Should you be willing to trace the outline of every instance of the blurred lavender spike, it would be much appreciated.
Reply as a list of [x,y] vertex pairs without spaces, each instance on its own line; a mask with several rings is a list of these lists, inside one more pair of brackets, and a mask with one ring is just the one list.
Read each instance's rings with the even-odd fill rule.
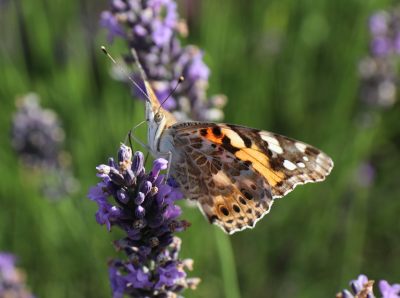
[[[117,37],[125,39],[129,48],[135,49],[149,79],[159,99],[163,100],[172,92],[180,76],[184,76],[185,80],[162,107],[170,111],[180,120],[190,119],[212,121],[221,120],[223,116],[222,109],[226,102],[226,97],[222,95],[207,97],[208,80],[210,71],[203,61],[203,52],[195,46],[182,46],[178,37],[187,34],[186,24],[179,19],[175,1],[169,0],[111,0],[110,11],[104,11],[101,16],[101,24],[108,29],[109,42]],[[133,63],[131,54],[126,60],[129,65]],[[121,78],[121,74],[116,76]]]
[[34,296],[30,293],[26,287],[25,282],[25,276],[23,272],[15,267],[16,259],[14,255],[8,253],[0,252],[0,297],[21,298],[34,298]]
[[359,71],[361,78],[361,99],[368,104],[372,106],[378,106],[388,108],[394,105],[397,100],[399,83],[398,68],[400,60],[400,9],[396,8],[389,11],[378,11],[370,16],[369,22],[370,40],[369,56],[361,60],[359,67]]
[[70,168],[71,160],[70,154],[62,150],[64,145],[65,134],[58,116],[53,110],[45,109],[40,106],[40,100],[38,95],[34,93],[29,93],[16,100],[17,110],[13,116],[11,135],[11,143],[22,164],[30,169],[30,173],[45,173],[41,179],[41,189],[43,194],[50,199],[58,199],[76,192],[79,188],[79,183],[74,177]]

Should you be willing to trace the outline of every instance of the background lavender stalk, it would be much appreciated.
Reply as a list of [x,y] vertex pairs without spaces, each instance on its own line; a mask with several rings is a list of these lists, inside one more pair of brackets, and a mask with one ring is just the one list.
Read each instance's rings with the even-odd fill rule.
[[[223,116],[222,108],[226,102],[225,96],[218,95],[208,98],[206,93],[210,71],[203,61],[203,53],[194,45],[182,47],[178,37],[187,35],[187,28],[185,23],[178,18],[176,2],[169,0],[112,0],[110,10],[102,13],[101,24],[109,30],[108,40],[112,41],[116,37],[120,37],[126,40],[128,47],[135,49],[159,99],[165,99],[175,86],[179,77],[183,75],[185,78],[171,98],[164,104],[164,108],[173,112],[178,119],[211,120],[221,120]],[[127,63],[132,62],[131,58],[127,58]]]
[[361,97],[364,102],[375,106],[390,107],[396,102],[398,91],[397,91],[399,80],[397,73],[397,69],[400,59],[400,9],[394,9],[391,11],[378,11],[370,17],[369,24],[369,30],[371,35],[370,50],[370,56],[365,58],[361,61],[359,69],[362,80],[361,87]]
[[18,109],[14,115],[12,123],[11,139],[12,145],[22,164],[30,169],[30,171],[42,172],[42,192],[47,198],[56,199],[74,193],[79,189],[79,185],[77,181],[74,177],[70,168],[71,159],[70,154],[62,150],[65,138],[65,134],[58,116],[53,110],[47,109],[43,109],[40,105],[40,100],[38,95],[34,93],[29,93],[18,99],[16,103]]
[[[346,289],[342,291],[335,296],[338,298],[375,298],[373,291],[374,281],[368,279],[367,275],[360,274],[357,279],[350,282],[350,287],[351,291]],[[381,295],[380,297],[385,298],[400,298],[400,284],[396,284],[390,285],[386,280],[381,280],[379,283],[379,288]]]
[[179,255],[181,240],[172,234],[182,231],[188,226],[188,222],[178,219],[181,213],[181,209],[175,205],[175,201],[182,198],[182,194],[176,189],[165,183],[164,176],[159,173],[167,168],[167,161],[161,158],[154,161],[153,168],[149,173],[145,173],[143,153],[137,152],[132,156],[132,150],[125,145],[121,145],[118,154],[118,163],[110,157],[108,165],[101,165],[97,167],[98,175],[103,181],[89,191],[88,197],[97,203],[99,207],[95,218],[100,225],[106,224],[108,231],[113,226],[117,226],[125,232],[126,236],[114,243],[117,250],[123,250],[127,256],[126,260],[112,260],[109,264],[110,281],[114,297],[121,297],[126,294],[136,297],[172,297],[187,288],[195,289],[200,280],[196,278],[187,278],[185,269],[191,270],[193,261],[189,259],[180,260]]
[[15,258],[12,254],[0,252],[0,297],[9,298],[32,298],[34,297],[27,289],[25,285],[25,275],[19,269],[15,268]]

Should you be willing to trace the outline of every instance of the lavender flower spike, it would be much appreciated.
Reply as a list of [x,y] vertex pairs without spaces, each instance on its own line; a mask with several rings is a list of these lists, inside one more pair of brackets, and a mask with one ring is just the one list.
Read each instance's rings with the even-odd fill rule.
[[185,269],[190,269],[193,261],[179,259],[181,240],[173,234],[184,230],[190,225],[185,221],[178,219],[182,211],[174,202],[182,198],[182,194],[176,189],[165,183],[164,176],[159,173],[167,168],[167,161],[163,159],[154,160],[153,168],[149,173],[145,173],[143,153],[139,152],[132,153],[130,148],[122,144],[119,149],[117,162],[110,158],[107,165],[103,164],[97,167],[98,172],[97,176],[103,180],[89,191],[88,197],[97,203],[99,208],[96,214],[96,219],[99,224],[107,226],[109,231],[114,225],[125,231],[125,237],[114,242],[116,249],[125,251],[126,256],[125,260],[116,259],[109,262],[109,275],[114,298],[122,297],[126,295],[133,297],[174,297],[187,288],[195,288],[200,280],[196,278],[188,278]]
[[[175,86],[179,77],[184,76],[185,80],[165,103],[163,107],[172,112],[180,120],[186,119],[214,121],[223,119],[222,108],[225,104],[226,100],[225,96],[217,95],[208,98],[206,93],[210,71],[203,61],[203,52],[194,46],[182,46],[178,37],[186,35],[187,31],[186,25],[179,19],[176,2],[172,0],[112,0],[109,11],[103,12],[101,16],[101,24],[109,30],[108,39],[113,40],[116,36],[125,39],[129,48],[134,48],[159,99],[164,100]],[[132,63],[132,56],[126,61]]]
[[23,273],[19,269],[15,268],[15,258],[12,254],[0,252],[0,297],[30,298],[35,297],[26,289],[25,282],[25,278]]

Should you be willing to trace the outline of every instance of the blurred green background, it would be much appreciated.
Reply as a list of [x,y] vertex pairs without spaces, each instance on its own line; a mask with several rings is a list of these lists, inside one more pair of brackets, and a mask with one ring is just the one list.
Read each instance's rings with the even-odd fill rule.
[[[390,282],[400,282],[400,154],[399,103],[389,109],[367,108],[359,100],[358,62],[368,53],[367,17],[377,9],[391,8],[392,1],[337,0],[287,0],[251,1],[179,1],[181,16],[188,20],[190,34],[187,42],[195,44],[205,50],[205,60],[211,70],[210,94],[225,93],[229,98],[224,121],[273,131],[310,143],[330,154],[335,162],[335,169],[325,182],[300,187],[275,204],[272,212],[256,225],[255,229],[228,236],[206,222],[198,210],[183,204],[183,217],[192,223],[192,228],[180,235],[183,239],[183,256],[195,259],[195,270],[190,275],[201,277],[202,281],[197,291],[185,291],[185,297],[332,297],[361,272],[373,279],[386,279]],[[119,144],[133,125],[143,120],[143,105],[131,99],[129,86],[109,78],[110,63],[99,50],[99,46],[106,43],[106,33],[98,25],[99,13],[109,7],[107,1],[3,0],[0,4],[0,133],[0,251],[11,251],[19,257],[19,264],[26,272],[29,286],[37,297],[110,297],[106,260],[117,255],[111,243],[120,235],[116,229],[109,233],[95,222],[94,216],[97,206],[86,198],[88,188],[98,182],[95,167],[115,155]],[[71,153],[74,172],[81,185],[80,193],[54,203],[41,197],[39,187],[41,178],[21,166],[10,145],[9,136],[15,97],[31,91],[38,92],[44,107],[55,109],[61,117],[66,134],[66,149]],[[365,162],[371,162],[375,170],[375,178],[369,186],[360,183],[359,166]],[[119,41],[108,48],[116,56],[126,52],[125,44]],[[143,125],[138,135],[145,140],[146,130]],[[366,126],[363,120],[366,116],[369,120]]]

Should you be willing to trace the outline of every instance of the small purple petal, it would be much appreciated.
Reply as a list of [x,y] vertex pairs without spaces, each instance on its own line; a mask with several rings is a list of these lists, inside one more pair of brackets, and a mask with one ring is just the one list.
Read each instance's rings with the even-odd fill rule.
[[135,204],[140,205],[144,202],[145,198],[145,194],[142,192],[138,192],[138,193],[135,199]]
[[391,41],[386,37],[375,37],[371,42],[371,51],[373,55],[380,56],[385,56],[390,54],[392,48],[391,47]]
[[366,275],[364,275],[362,274],[358,276],[357,280],[352,280],[350,283],[350,285],[352,289],[355,294],[359,293],[364,287],[364,286],[368,281],[368,279]]
[[101,18],[100,22],[101,26],[102,26],[108,29],[109,33],[108,34],[108,40],[110,44],[116,36],[120,36],[124,37],[125,36],[125,32],[121,26],[119,24],[117,20],[112,13],[108,11],[104,11],[101,15]]
[[149,193],[151,190],[153,185],[152,184],[150,181],[144,181],[146,182],[142,184],[140,188],[140,191],[145,195],[149,194]]
[[373,35],[383,35],[387,33],[388,29],[388,22],[389,16],[386,12],[382,11],[380,11],[371,16],[370,20],[369,21],[369,26],[370,30]]
[[121,189],[117,191],[117,197],[121,202],[127,204],[129,200],[129,196],[128,195],[124,189]]
[[396,284],[390,285],[387,281],[383,280],[382,279],[379,283],[379,288],[382,295],[382,298],[399,298],[400,296],[400,284]]
[[145,214],[146,213],[144,208],[140,205],[136,207],[135,212],[136,217],[140,219],[144,218]]
[[136,175],[143,170],[144,162],[144,156],[142,152],[138,151],[134,153],[132,165],[132,170],[135,174]]
[[121,164],[121,162],[131,161],[132,157],[132,152],[131,148],[123,144],[122,144],[118,152],[118,160]]

